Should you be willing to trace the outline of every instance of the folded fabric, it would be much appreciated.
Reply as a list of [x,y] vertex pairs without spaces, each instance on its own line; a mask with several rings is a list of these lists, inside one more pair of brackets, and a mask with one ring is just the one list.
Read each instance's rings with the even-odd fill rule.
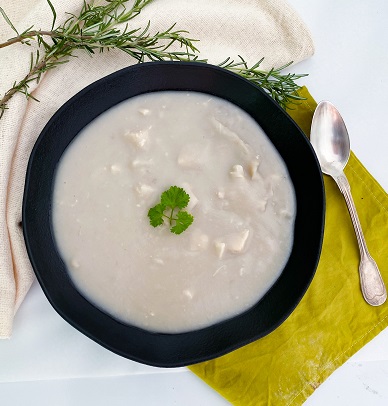
[[[325,175],[326,207],[325,232],[321,257],[315,276],[304,298],[285,322],[269,335],[253,343],[217,359],[191,366],[191,370],[204,380],[234,405],[249,406],[271,405],[275,406],[290,405],[301,405],[326,378],[352,355],[388,325],[388,302],[379,307],[368,306],[362,297],[358,275],[359,253],[356,238],[344,199],[334,181]],[[354,199],[370,252],[378,264],[384,280],[388,285],[388,247],[386,243],[388,236],[388,195],[352,153],[345,171],[350,183]],[[313,112],[317,105],[305,87],[300,93],[307,99],[289,113],[305,133],[309,134]]]
[[[0,122],[0,339],[11,336],[14,314],[23,300],[33,280],[33,273],[27,256],[20,225],[23,188],[27,162],[34,143],[47,121],[64,102],[88,84],[110,73],[135,63],[128,55],[115,49],[102,54],[96,53],[93,57],[81,52],[67,64],[48,72],[38,84],[30,82],[30,89],[41,103],[29,100],[19,93],[14,96]],[[264,57],[263,68],[279,67],[291,61],[298,62],[312,55],[314,49],[310,34],[305,24],[285,0],[219,0],[212,2],[205,0],[154,0],[137,16],[130,23],[130,28],[143,28],[151,21],[150,33],[166,29],[176,22],[176,30],[189,30],[189,37],[201,40],[196,44],[201,52],[201,56],[214,63],[220,63],[228,57],[236,58],[241,54],[251,65]],[[34,25],[35,29],[50,30],[53,14],[46,0],[3,0],[0,5],[20,32]],[[0,99],[15,80],[19,80],[27,74],[30,61],[30,52],[35,49],[18,43],[0,50]],[[56,25],[63,23],[71,13],[77,14],[83,5],[84,0],[51,0],[57,12]],[[0,14],[0,43],[15,35]],[[127,6],[134,4],[129,0]]]

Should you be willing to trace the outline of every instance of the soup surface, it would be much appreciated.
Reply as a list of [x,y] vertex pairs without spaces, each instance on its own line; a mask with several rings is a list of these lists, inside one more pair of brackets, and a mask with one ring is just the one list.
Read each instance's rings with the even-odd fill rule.
[[[245,311],[255,304],[278,278],[289,256],[292,245],[295,213],[295,195],[285,164],[260,127],[247,113],[227,101],[201,93],[176,91],[146,94],[128,100],[109,110],[88,125],[67,148],[59,164],[54,186],[52,219],[56,243],[72,280],[80,292],[95,305],[119,320],[148,330],[160,332],[184,332],[207,326]],[[146,213],[159,202],[161,193],[173,185],[181,187],[191,196],[187,209],[194,217],[193,224],[180,235],[172,234],[167,224],[153,228]]]

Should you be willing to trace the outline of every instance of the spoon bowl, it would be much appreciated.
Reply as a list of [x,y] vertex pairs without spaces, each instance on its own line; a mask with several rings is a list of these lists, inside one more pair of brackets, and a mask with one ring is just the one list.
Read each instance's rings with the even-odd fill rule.
[[361,289],[366,302],[373,306],[377,306],[382,304],[386,301],[387,295],[386,289],[377,265],[371,256],[368,250],[351,192],[349,183],[343,171],[350,157],[350,145],[349,136],[344,122],[338,110],[329,101],[322,101],[318,105],[314,113],[311,129],[310,140],[315,151],[323,173],[332,177],[336,182],[345,199],[355,231],[360,251],[360,262],[359,269]]
[[350,142],[348,132],[342,117],[336,108],[329,101],[322,101],[317,107],[314,114],[314,118],[312,123],[311,136],[311,142],[314,148],[321,166],[322,172],[329,175],[345,168],[350,156]]

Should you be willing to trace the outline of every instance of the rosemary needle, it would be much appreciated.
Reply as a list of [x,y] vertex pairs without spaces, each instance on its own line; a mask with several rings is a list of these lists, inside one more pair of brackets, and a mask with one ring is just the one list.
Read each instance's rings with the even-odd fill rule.
[[[111,49],[118,49],[126,53],[139,62],[150,61],[198,61],[207,63],[207,59],[199,59],[199,51],[194,44],[198,41],[187,37],[188,32],[183,30],[175,30],[175,24],[165,30],[154,34],[150,34],[150,22],[144,28],[131,29],[128,24],[153,0],[135,0],[130,8],[125,7],[129,0],[106,0],[104,5],[96,5],[92,2],[84,4],[78,15],[72,15],[61,25],[55,28],[56,18],[56,11],[50,0],[46,0],[53,15],[51,30],[34,30],[32,26],[20,33],[0,6],[0,12],[7,23],[17,35],[0,45],[0,49],[18,43],[31,45],[32,41],[36,41],[39,47],[35,53],[31,53],[30,68],[26,76],[14,84],[4,95],[0,101],[0,119],[3,115],[9,101],[15,93],[23,93],[28,98],[34,99],[29,90],[30,82],[39,81],[43,73],[69,61],[75,50],[83,50],[92,56],[96,51],[101,52]],[[237,62],[229,58],[222,62],[219,66],[239,74],[262,88],[284,108],[300,99],[297,92],[300,87],[294,82],[305,75],[290,74],[284,75],[280,71],[291,64],[267,72],[259,69],[262,59],[250,68],[241,56]],[[170,51],[173,44],[179,44],[178,50]]]

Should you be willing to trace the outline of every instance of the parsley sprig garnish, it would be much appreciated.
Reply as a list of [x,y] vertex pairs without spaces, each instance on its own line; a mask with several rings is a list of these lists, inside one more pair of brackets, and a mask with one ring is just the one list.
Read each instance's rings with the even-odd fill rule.
[[161,195],[160,203],[149,209],[148,216],[150,220],[150,224],[154,227],[162,225],[166,221],[163,219],[167,219],[169,223],[171,233],[180,234],[188,228],[193,222],[194,218],[189,212],[182,210],[189,204],[190,196],[185,191],[184,189],[177,186],[171,186],[168,190],[164,191]]

